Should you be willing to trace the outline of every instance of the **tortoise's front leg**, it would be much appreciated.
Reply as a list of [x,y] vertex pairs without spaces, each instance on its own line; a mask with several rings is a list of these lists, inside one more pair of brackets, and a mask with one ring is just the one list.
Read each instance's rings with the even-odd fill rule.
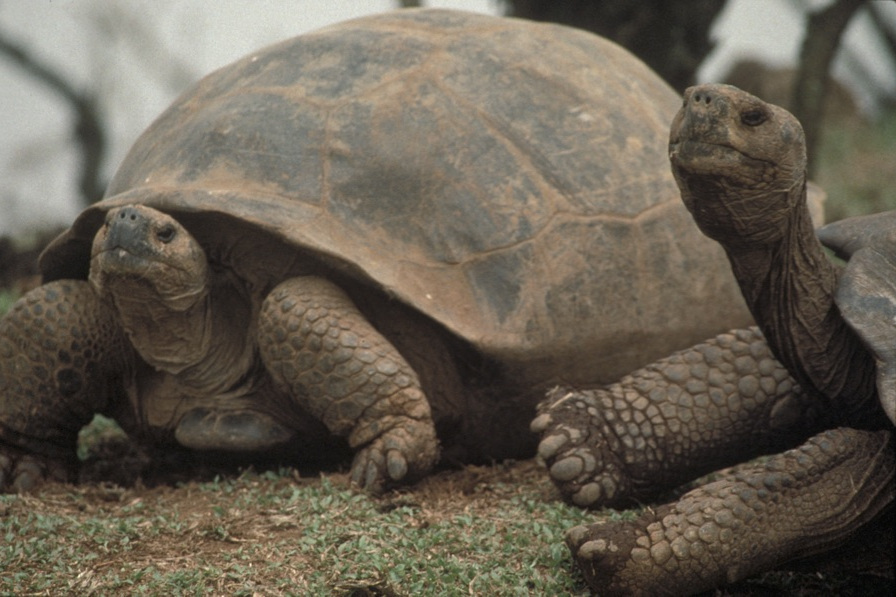
[[70,480],[77,468],[76,445],[78,432],[98,412],[105,412],[123,393],[123,381],[130,367],[130,349],[124,334],[87,282],[67,280],[45,284],[22,297],[0,321],[0,490],[26,491],[45,479]]
[[825,406],[820,400],[804,395],[783,366],[774,357],[757,327],[726,333],[632,373],[611,386],[590,390],[556,389],[549,394],[531,428],[542,435],[538,455],[547,462],[552,479],[567,499],[579,506],[622,506],[649,499],[706,473],[759,455],[793,447],[823,428]]
[[259,325],[259,345],[263,362],[277,381],[287,387],[296,401],[335,434],[346,437],[351,447],[358,450],[352,468],[352,481],[375,492],[388,483],[412,479],[428,472],[438,459],[439,449],[429,404],[415,373],[398,351],[367,321],[350,299],[341,289],[327,280],[309,276],[287,280],[273,290],[263,304]]
[[894,472],[896,468],[892,431],[871,432],[842,428],[821,433],[795,449],[770,457],[767,461],[726,475],[686,494],[677,502],[650,509],[633,522],[611,522],[575,527],[567,533],[567,544],[591,587],[602,595],[684,595],[700,592],[768,570],[799,557],[811,556],[835,547],[894,503]]

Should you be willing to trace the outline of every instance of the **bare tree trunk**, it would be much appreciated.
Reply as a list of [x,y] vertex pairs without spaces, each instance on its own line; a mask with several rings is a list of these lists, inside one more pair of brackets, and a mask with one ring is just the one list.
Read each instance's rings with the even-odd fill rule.
[[803,125],[809,159],[810,175],[815,167],[823,116],[824,105],[829,79],[829,70],[839,45],[840,38],[852,16],[863,4],[865,0],[837,0],[831,6],[809,15],[805,36],[801,52],[799,69],[793,91],[793,112]]
[[96,102],[92,96],[78,90],[76,84],[51,67],[43,63],[19,44],[10,40],[0,33],[0,55],[4,55],[20,66],[28,74],[47,86],[67,101],[75,114],[75,139],[81,148],[81,172],[79,178],[79,187],[84,203],[88,204],[99,200],[104,193],[105,183],[101,179],[101,169],[107,146],[107,141],[102,119]]

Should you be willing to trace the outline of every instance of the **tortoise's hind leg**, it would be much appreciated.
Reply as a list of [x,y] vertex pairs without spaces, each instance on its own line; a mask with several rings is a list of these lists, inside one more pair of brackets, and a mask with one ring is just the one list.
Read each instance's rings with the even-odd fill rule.
[[678,502],[649,509],[633,522],[609,522],[576,527],[567,532],[567,544],[591,587],[602,595],[692,594],[769,570],[789,561],[822,553],[839,545],[894,504],[896,461],[891,431],[872,432],[843,428],[821,432],[798,448],[770,457],[767,461],[728,473],[715,481],[686,493]]
[[77,433],[96,413],[105,411],[123,393],[123,380],[130,369],[131,350],[123,332],[114,320],[108,308],[103,306],[88,283],[83,281],[63,280],[45,284],[22,297],[0,321],[0,490],[27,491],[46,479],[71,480],[77,465],[76,452]]

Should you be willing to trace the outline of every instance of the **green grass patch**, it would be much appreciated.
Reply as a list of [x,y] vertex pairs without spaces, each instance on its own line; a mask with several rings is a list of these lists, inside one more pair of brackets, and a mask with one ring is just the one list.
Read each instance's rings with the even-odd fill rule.
[[0,316],[1,316],[8,312],[12,306],[19,297],[18,293],[9,289],[0,289]]
[[892,108],[873,122],[831,122],[825,128],[819,153],[819,162],[816,179],[829,195],[826,206],[827,220],[832,221],[854,216],[896,209],[896,116],[896,108]]
[[236,478],[150,489],[95,485],[74,487],[52,486],[40,497],[0,495],[0,593],[179,595],[246,594],[333,595],[586,595],[586,589],[562,540],[567,528],[594,519],[596,515],[559,503],[533,463],[524,463],[522,480],[517,469],[497,470],[496,481],[469,482],[496,467],[441,473],[417,487],[376,498],[347,489],[344,475],[326,475],[314,480],[297,479],[294,472],[246,474]]

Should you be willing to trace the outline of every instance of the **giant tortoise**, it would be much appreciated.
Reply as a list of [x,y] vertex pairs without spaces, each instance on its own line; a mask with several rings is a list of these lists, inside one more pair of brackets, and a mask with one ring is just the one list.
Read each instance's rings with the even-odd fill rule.
[[111,182],[105,199],[85,210],[41,257],[44,285],[20,299],[0,326],[0,488],[26,488],[47,477],[66,478],[75,465],[75,435],[96,412],[108,415],[145,446],[215,453],[272,455],[296,462],[314,462],[355,453],[351,479],[369,489],[421,476],[441,458],[468,461],[534,454],[535,438],[527,429],[536,403],[550,384],[608,382],[643,363],[749,318],[721,251],[702,236],[683,208],[665,160],[665,129],[680,102],[675,93],[633,56],[608,41],[570,28],[442,10],[413,10],[349,21],[269,47],[210,74],[183,95],[138,139]]
[[[567,542],[590,585],[602,595],[690,594],[837,548],[883,519],[892,524],[896,467],[893,426],[896,420],[893,380],[896,357],[896,213],[828,224],[817,235],[850,262],[844,271],[826,256],[813,228],[807,204],[806,151],[801,125],[790,113],[729,85],[705,85],[689,89],[671,127],[669,155],[683,199],[702,231],[722,245],[759,327],[730,331],[629,374],[613,386],[589,390],[555,389],[532,426],[544,435],[538,451],[550,466],[551,476],[570,501],[587,506],[614,505],[649,499],[701,474],[769,453],[768,459],[728,470],[672,502],[648,509],[635,520],[576,527],[569,532]],[[872,573],[892,573],[892,551],[889,562],[873,561]],[[882,535],[892,549],[892,528]]]

